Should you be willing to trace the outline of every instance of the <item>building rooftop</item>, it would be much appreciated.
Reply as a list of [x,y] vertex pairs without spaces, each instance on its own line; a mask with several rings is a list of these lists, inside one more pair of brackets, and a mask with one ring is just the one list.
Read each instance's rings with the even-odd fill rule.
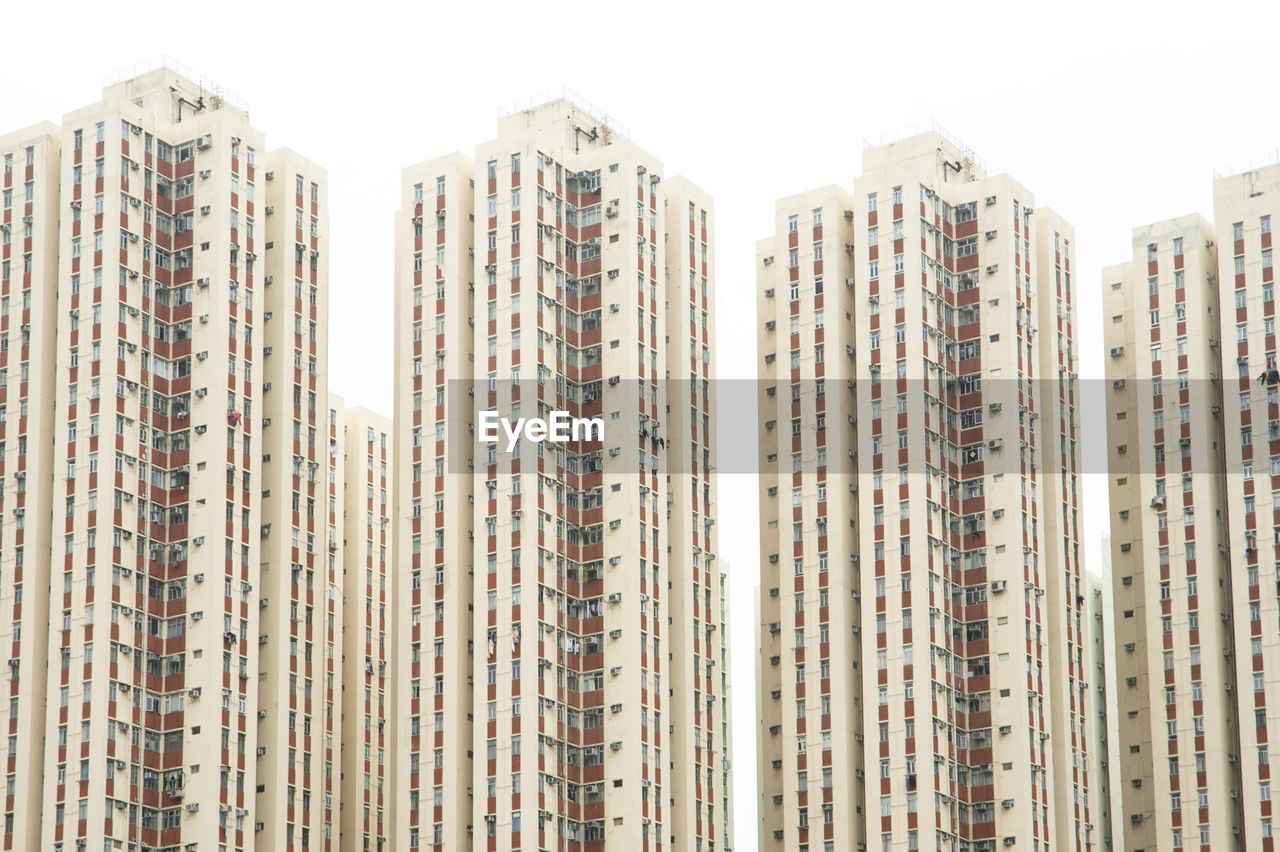
[[546,110],[566,114],[578,113],[585,118],[589,118],[602,127],[606,127],[616,136],[630,138],[629,130],[604,110],[599,108],[567,87],[561,87],[511,102],[498,110],[501,119],[524,113],[537,113]]
[[109,98],[113,92],[121,93],[133,101],[160,93],[179,93],[193,103],[201,102],[211,109],[218,109],[225,105],[248,115],[247,103],[206,76],[195,71],[167,56],[161,56],[126,68],[104,79],[104,98]]

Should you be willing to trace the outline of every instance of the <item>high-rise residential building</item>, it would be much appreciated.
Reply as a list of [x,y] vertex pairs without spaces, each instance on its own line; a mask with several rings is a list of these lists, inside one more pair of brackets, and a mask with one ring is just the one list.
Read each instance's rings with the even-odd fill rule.
[[1104,270],[1104,342],[1106,349],[1108,468],[1111,515],[1117,733],[1122,761],[1114,780],[1121,788],[1124,849],[1236,848],[1231,828],[1239,825],[1239,776],[1230,624],[1231,589],[1222,552],[1226,522],[1219,446],[1222,396],[1218,332],[1217,252],[1210,223],[1193,214],[1133,230],[1133,260]]
[[[497,138],[478,147],[475,158],[453,154],[405,169],[397,228],[396,394],[394,430],[395,625],[394,844],[403,848],[604,848],[717,850],[730,849],[724,570],[717,560],[714,423],[713,210],[708,195],[681,179],[663,180],[661,164],[588,109],[558,100],[502,117]],[[603,435],[569,443],[485,444],[482,411],[545,419],[554,411],[603,421]]]
[[321,168],[286,148],[268,153],[253,178],[262,180],[261,212],[249,208],[246,229],[257,223],[264,243],[261,376],[262,556],[258,593],[259,645],[257,723],[256,843],[273,849],[338,849],[342,651],[341,459],[330,452],[339,439],[328,400],[328,263],[327,176]]
[[[1226,457],[1222,465],[1226,527],[1219,558],[1225,587],[1230,608],[1225,624],[1233,654],[1235,714],[1209,721],[1216,728],[1234,720],[1239,729],[1240,745],[1227,757],[1236,756],[1239,769],[1240,847],[1268,851],[1277,848],[1273,833],[1280,820],[1272,800],[1271,755],[1280,753],[1272,744],[1280,740],[1280,493],[1280,360],[1277,355],[1275,273],[1272,221],[1280,222],[1280,163],[1264,168],[1216,178],[1214,185],[1214,239],[1218,262],[1217,352],[1221,358],[1222,420],[1205,422],[1206,427],[1220,426]],[[1207,681],[1223,691],[1228,681]],[[1233,848],[1228,841],[1215,848]]]
[[392,652],[391,587],[391,421],[363,408],[346,408],[331,394],[332,416],[341,428],[334,431],[331,455],[343,459],[342,530],[344,562],[341,595],[344,602],[341,803],[341,849],[391,851],[390,835],[391,702],[392,698],[390,665]]
[[1097,845],[1091,799],[1093,702],[1086,583],[1079,550],[1076,371],[1072,228],[1009,176],[991,176],[970,152],[936,131],[868,148],[852,193],[834,186],[783,199],[776,204],[775,235],[757,248],[761,503],[761,825],[764,850],[919,849],[987,851],[1008,846],[1086,850]]
[[288,150],[270,151],[234,99],[166,66],[108,85],[100,102],[68,113],[61,128],[46,124],[0,138],[4,169],[0,207],[0,510],[0,604],[9,648],[8,699],[0,711],[7,737],[3,849],[155,848],[164,850],[339,849],[340,788],[361,789],[363,765],[342,776],[344,611],[366,615],[365,587],[344,587],[344,436],[327,400],[327,183],[323,170]]
[[1114,606],[1120,769],[1112,775],[1123,788],[1125,849],[1272,849],[1271,733],[1280,727],[1280,644],[1276,630],[1280,523],[1266,531],[1259,518],[1280,506],[1280,383],[1275,332],[1275,286],[1271,223],[1280,213],[1280,164],[1215,179],[1213,224],[1192,214],[1134,229],[1132,260],[1106,269],[1104,296]]
[[1093,790],[1097,848],[1101,852],[1110,852],[1121,845],[1122,833],[1115,829],[1114,815],[1119,811],[1119,796],[1112,784],[1113,769],[1119,765],[1112,730],[1114,715],[1114,688],[1108,661],[1114,658],[1114,640],[1109,572],[1101,574],[1089,573],[1086,578],[1091,622],[1087,629],[1092,647],[1093,672],[1091,686],[1095,694],[1094,709],[1096,722],[1088,728],[1091,738],[1089,753],[1094,756],[1096,769],[1093,778]]
[[4,790],[0,850],[41,848],[40,823],[44,753],[50,585],[46,576],[52,544],[53,444],[49,437],[62,431],[53,411],[58,373],[55,362],[59,229],[63,208],[59,197],[61,132],[56,126],[45,124],[0,137],[0,451],[0,647],[5,648],[5,667],[0,670],[0,730],[4,738]]
[[51,579],[50,647],[62,650],[50,663],[44,786],[44,847],[67,850],[116,842],[168,848],[200,840],[233,849],[253,846],[258,687],[257,594],[261,528],[261,398],[250,371],[261,364],[263,334],[257,330],[263,283],[252,263],[255,169],[264,144],[242,110],[165,68],[107,87],[102,101],[66,115],[62,132],[60,265],[54,462],[63,510]]
[[869,842],[869,828],[863,807],[865,764],[863,708],[861,585],[856,499],[847,463],[857,451],[854,430],[827,426],[854,420],[857,401],[847,371],[832,370],[827,358],[845,358],[854,349],[854,291],[844,283],[854,279],[853,255],[844,249],[854,241],[853,195],[832,185],[778,201],[775,210],[777,236],[758,243],[757,341],[763,361],[759,366],[758,403],[762,426],[758,452],[761,547],[759,705],[759,814],[762,849],[854,849]]

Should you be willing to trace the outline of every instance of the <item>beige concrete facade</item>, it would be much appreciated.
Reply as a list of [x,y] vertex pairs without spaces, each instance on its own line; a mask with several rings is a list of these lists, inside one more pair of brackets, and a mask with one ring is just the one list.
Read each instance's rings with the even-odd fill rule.
[[0,708],[0,729],[4,734],[4,802],[0,850],[39,848],[44,764],[42,749],[46,727],[44,700],[47,687],[49,584],[45,576],[52,544],[53,444],[46,437],[57,433],[54,404],[58,374],[56,367],[58,248],[61,218],[78,214],[64,207],[59,196],[61,131],[47,123],[0,137],[0,416],[0,605],[0,646],[7,648]]
[[1274,744],[1280,735],[1280,573],[1277,569],[1280,539],[1280,375],[1277,370],[1276,308],[1273,222],[1280,223],[1280,164],[1214,180],[1214,238],[1217,250],[1218,314],[1218,351],[1222,358],[1222,445],[1225,450],[1225,561],[1230,586],[1229,641],[1234,649],[1235,697],[1240,743],[1230,755],[1238,755],[1241,849],[1274,850],[1274,832],[1280,819],[1273,802],[1272,756],[1280,757]]
[[269,848],[337,849],[342,651],[341,537],[341,460],[329,451],[339,437],[327,398],[328,259],[327,176],[322,168],[283,148],[268,154],[263,165],[264,297],[263,302],[262,551],[259,599],[259,662],[257,821],[263,826],[255,841]]
[[1224,385],[1219,322],[1218,249],[1211,224],[1193,214],[1134,229],[1132,261],[1104,270],[1104,343],[1107,348],[1108,451],[1115,634],[1115,682],[1120,765],[1111,780],[1122,787],[1120,822],[1128,850],[1219,849],[1253,848],[1241,842],[1240,761],[1231,612],[1233,591],[1225,542],[1227,517],[1220,441]]
[[[262,136],[233,100],[166,67],[107,86],[102,101],[67,114],[61,128],[45,125],[0,137],[5,172],[0,182],[0,447],[5,487],[0,488],[0,604],[10,653],[8,699],[0,711],[7,732],[3,849],[154,849],[166,851],[339,848],[339,788],[379,790],[381,760],[342,772],[345,605],[367,625],[364,587],[344,588],[344,486],[350,461],[338,411],[330,411],[327,387],[327,181],[323,170],[288,150],[265,152]],[[28,571],[48,565],[51,575],[32,584]]]
[[1107,324],[1113,568],[1125,849],[1274,849],[1271,757],[1280,693],[1276,559],[1280,538],[1274,517],[1280,504],[1280,375],[1277,366],[1272,222],[1280,215],[1280,165],[1270,166],[1214,180],[1214,223],[1191,215],[1134,230],[1134,259],[1105,271]]
[[344,562],[342,596],[344,602],[341,823],[341,849],[377,852],[390,849],[389,784],[391,729],[390,659],[394,649],[391,631],[391,509],[390,494],[392,474],[391,421],[363,408],[344,409],[332,394],[329,401],[342,428],[335,435],[334,451],[344,460],[342,508],[345,516],[342,528]]
[[[1117,741],[1112,735],[1112,726],[1115,716],[1115,692],[1110,663],[1114,658],[1114,621],[1112,615],[1109,569],[1100,574],[1090,573],[1087,577],[1090,624],[1088,628],[1094,664],[1091,686],[1094,693],[1095,722],[1090,729],[1093,738],[1088,752],[1095,757],[1097,769],[1094,776],[1094,794],[1098,849],[1102,852],[1120,848],[1123,835],[1115,820],[1121,808],[1119,790],[1113,786],[1112,776],[1113,768],[1119,768]],[[1109,541],[1104,543],[1103,564],[1109,564]]]
[[[399,848],[729,849],[729,826],[723,572],[716,558],[714,467],[713,211],[707,195],[684,180],[663,180],[661,164],[588,111],[562,99],[501,118],[496,139],[477,148],[475,159],[452,155],[405,169],[397,234],[396,416],[394,430],[397,623],[394,842]],[[514,408],[516,390],[525,415],[564,410],[605,419],[605,438],[598,446],[525,448],[512,455],[477,442],[474,408]]]
[[60,243],[58,372],[54,472],[67,507],[51,583],[61,596],[49,615],[50,645],[64,650],[50,663],[42,845],[52,849],[101,848],[107,840],[163,847],[201,840],[231,848],[252,848],[257,650],[257,601],[252,589],[259,563],[261,465],[255,405],[261,405],[252,371],[261,364],[261,334],[254,335],[263,284],[252,266],[253,160],[263,152],[262,139],[239,109],[203,96],[198,86],[164,69],[107,88],[101,103],[67,114],[63,124],[62,202],[82,215],[62,220]]
[[762,848],[767,849],[993,849],[1009,846],[1087,850],[1096,844],[1091,807],[1089,644],[1082,631],[1086,604],[1079,550],[1071,229],[1051,211],[1035,210],[1032,194],[1007,176],[990,176],[972,155],[936,132],[868,149],[852,194],[834,187],[779,201],[776,236],[757,248],[761,431],[761,625]]
[[854,431],[847,426],[855,415],[856,400],[852,384],[829,362],[850,357],[854,342],[853,258],[845,249],[854,242],[853,197],[846,189],[828,187],[778,201],[775,214],[777,237],[758,243],[757,341],[761,356],[758,404],[763,426],[760,439],[761,571],[759,606],[761,657],[760,815],[762,849],[849,848],[867,842],[864,774],[861,587],[858,554],[855,482],[846,463],[856,451]]

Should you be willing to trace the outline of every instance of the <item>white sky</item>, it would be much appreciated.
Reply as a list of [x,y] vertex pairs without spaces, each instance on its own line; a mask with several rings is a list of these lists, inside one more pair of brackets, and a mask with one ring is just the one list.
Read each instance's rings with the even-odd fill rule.
[[[721,377],[754,377],[754,241],[771,231],[773,199],[834,181],[851,187],[864,143],[934,120],[977,151],[993,173],[1009,172],[1077,226],[1078,339],[1086,378],[1102,375],[1099,268],[1128,257],[1131,226],[1195,210],[1211,216],[1211,173],[1271,159],[1280,147],[1280,112],[1277,107],[1280,4],[1259,2],[1180,3],[934,4],[787,3],[764,6],[653,2],[543,2],[468,4],[291,4],[289,11],[266,4],[130,3],[127,13],[88,3],[27,2],[5,4],[0,84],[0,133],[48,119],[97,100],[104,78],[166,53],[243,98],[271,147],[289,146],[329,168],[331,180],[331,382],[348,401],[391,414],[392,222],[401,166],[491,139],[500,108],[565,85],[621,122],[636,141],[666,163],[666,176],[685,175],[714,193],[718,210],[718,359]],[[721,544],[733,572],[736,815],[739,849],[755,845],[754,590],[758,564],[754,483],[726,481],[720,485]],[[1105,482],[1094,476],[1086,487],[1089,554],[1097,571],[1099,539],[1107,523]],[[1086,418],[1086,439],[1102,440],[1101,418]],[[721,421],[722,431],[755,426]]]

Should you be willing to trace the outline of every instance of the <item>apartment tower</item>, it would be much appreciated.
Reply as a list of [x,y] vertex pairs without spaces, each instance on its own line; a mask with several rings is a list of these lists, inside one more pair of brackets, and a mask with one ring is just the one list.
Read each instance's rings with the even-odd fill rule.
[[[1116,830],[1115,816],[1118,812],[1119,792],[1113,785],[1112,776],[1119,766],[1112,729],[1115,709],[1113,703],[1115,690],[1108,661],[1114,658],[1114,636],[1109,573],[1099,574],[1090,573],[1086,576],[1091,623],[1088,629],[1091,643],[1094,668],[1092,687],[1095,693],[1094,711],[1097,719],[1090,729],[1092,740],[1089,752],[1094,756],[1096,769],[1093,779],[1094,810],[1098,852],[1110,852],[1121,845],[1122,833]],[[1103,561],[1109,562],[1104,552]]]
[[342,676],[342,457],[331,452],[339,438],[328,400],[328,266],[327,175],[320,167],[287,149],[268,152],[261,165],[261,211],[254,210],[264,243],[261,382],[262,550],[258,596],[259,683],[256,806],[260,827],[255,842],[267,848],[337,850]]
[[1124,843],[1125,849],[1238,848],[1232,830],[1240,825],[1238,747],[1230,618],[1231,585],[1224,552],[1226,516],[1221,453],[1222,381],[1218,323],[1217,252],[1210,223],[1192,214],[1133,230],[1133,260],[1104,270],[1104,342],[1107,347],[1108,454],[1115,620],[1115,667]]
[[391,688],[391,511],[390,495],[392,472],[390,421],[363,408],[345,408],[333,394],[329,396],[335,425],[331,455],[343,459],[342,532],[344,557],[341,596],[344,603],[341,804],[341,849],[377,852],[390,849],[390,800]]
[[1085,850],[1094,846],[1089,745],[1094,716],[1085,579],[1079,549],[1072,228],[1009,176],[990,176],[973,154],[936,131],[868,148],[852,192],[835,186],[783,199],[775,207],[775,235],[757,248],[761,494],[761,828],[763,849],[921,849],[993,851],[1008,846]]
[[[602,118],[566,99],[501,117],[497,138],[478,147],[474,158],[454,154],[405,169],[397,230],[396,404],[393,434],[396,570],[394,845],[433,848],[691,849],[730,849],[723,570],[716,557],[713,208],[707,194],[682,179],[664,179],[662,165]],[[603,435],[566,444],[522,442],[514,449],[481,442],[486,409],[512,419],[560,412],[603,420]]]
[[[1105,269],[1108,431],[1117,689],[1125,849],[1274,849],[1270,732],[1280,732],[1280,657],[1277,556],[1280,548],[1280,374],[1277,370],[1275,277],[1271,223],[1280,213],[1280,165],[1215,178],[1213,224],[1194,214],[1134,229],[1132,261]],[[1270,511],[1271,531],[1259,519]]]
[[59,226],[65,210],[59,198],[61,132],[56,126],[45,124],[0,137],[0,449],[0,647],[5,648],[0,724],[4,738],[4,792],[0,850],[39,848],[46,721],[44,701],[47,684],[49,585],[46,575],[52,541],[53,443],[48,437],[61,431],[54,416],[55,384],[59,374],[55,365]]
[[336,849],[341,603],[338,588],[340,514],[326,516],[326,276],[323,172],[287,151],[266,153],[261,135],[233,99],[167,67],[108,85],[100,102],[67,114],[61,129],[48,124],[0,138],[4,167],[0,228],[0,448],[3,452],[0,594],[9,641],[9,701],[0,709],[8,736],[3,849],[251,849]]

